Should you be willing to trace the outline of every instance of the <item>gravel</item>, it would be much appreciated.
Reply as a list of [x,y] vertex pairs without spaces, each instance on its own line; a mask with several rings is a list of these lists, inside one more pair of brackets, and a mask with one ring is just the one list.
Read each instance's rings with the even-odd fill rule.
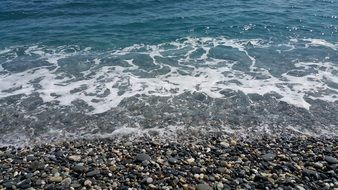
[[264,135],[256,139],[237,137],[216,133],[209,133],[194,139],[191,135],[182,135],[175,141],[163,140],[152,137],[141,137],[132,141],[129,139],[116,141],[112,139],[99,139],[66,141],[52,144],[37,144],[31,147],[0,147],[0,189],[79,189],[83,188],[92,189],[166,189],[201,190],[242,189],[333,189],[338,188],[338,138],[315,137],[302,135],[292,135],[286,134],[278,136]]

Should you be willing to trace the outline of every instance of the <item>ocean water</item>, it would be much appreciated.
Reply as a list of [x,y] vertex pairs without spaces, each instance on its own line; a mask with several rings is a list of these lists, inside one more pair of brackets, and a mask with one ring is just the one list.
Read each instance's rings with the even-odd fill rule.
[[1,0],[0,8],[0,144],[5,145],[11,144],[20,145],[34,141],[43,141],[108,135],[129,132],[155,130],[161,131],[187,127],[198,127],[242,133],[278,132],[290,129],[314,135],[338,135],[338,0],[261,0],[243,1],[160,0],[88,1],[64,0],[52,1],[30,0]]

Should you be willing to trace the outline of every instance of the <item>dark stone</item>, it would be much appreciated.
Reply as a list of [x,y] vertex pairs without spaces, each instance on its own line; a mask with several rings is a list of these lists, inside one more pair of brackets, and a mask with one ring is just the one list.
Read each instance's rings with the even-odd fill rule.
[[39,161],[33,161],[30,166],[30,169],[35,170],[43,170],[44,168],[44,163],[43,163]]
[[37,158],[36,157],[32,155],[29,155],[25,158],[27,158],[27,161],[33,161]]
[[100,174],[100,171],[98,170],[94,170],[89,172],[85,175],[88,177],[92,177],[96,176]]
[[22,189],[25,189],[31,187],[31,180],[29,179],[25,179],[27,180],[20,181],[16,186]]
[[199,184],[197,185],[196,186],[196,190],[212,190],[212,186],[211,188],[208,184]]
[[13,185],[14,185],[13,182],[10,181],[8,182],[3,183],[3,186],[8,189],[12,189]]
[[217,170],[217,172],[221,174],[225,173],[225,171],[226,171],[224,167],[218,167]]
[[191,169],[192,172],[195,173],[199,174],[201,171],[201,169],[199,167],[195,166],[194,165]]
[[31,179],[33,177],[33,173],[28,173],[24,176],[28,179]]
[[304,169],[303,172],[304,175],[310,177],[310,178],[314,178],[318,179],[319,177],[319,173],[317,171],[308,169]]
[[168,161],[170,164],[174,164],[178,163],[178,160],[176,158],[170,157],[168,160]]
[[329,163],[330,164],[338,164],[338,159],[335,158],[331,156],[325,156],[325,161]]
[[80,164],[75,165],[72,169],[76,172],[79,173],[83,173],[87,171],[87,169],[84,165]]
[[142,153],[140,154],[138,154],[135,159],[136,162],[142,162],[147,160],[151,160],[151,157],[149,155]]
[[55,189],[55,185],[53,184],[48,184],[43,188],[49,190],[54,190]]
[[63,157],[64,156],[64,152],[61,150],[57,151],[53,154],[57,157]]
[[275,159],[276,155],[277,154],[272,153],[268,153],[266,154],[265,154],[261,157],[266,161],[271,161]]

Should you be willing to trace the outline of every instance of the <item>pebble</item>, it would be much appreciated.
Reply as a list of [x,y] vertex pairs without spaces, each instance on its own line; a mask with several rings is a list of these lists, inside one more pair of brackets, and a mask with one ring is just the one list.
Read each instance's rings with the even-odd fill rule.
[[149,176],[146,180],[147,183],[149,184],[153,183],[153,179],[150,177]]
[[98,170],[94,170],[89,172],[85,175],[88,177],[94,177],[100,174],[100,171]]
[[188,160],[187,158],[187,163],[190,164],[194,163],[195,161],[195,159],[193,158],[189,158]]
[[266,154],[265,154],[261,157],[266,161],[273,161],[275,159],[276,155],[277,154],[272,153],[268,153]]
[[50,178],[49,176],[49,181],[58,183],[62,181],[64,179],[60,176],[51,176]]
[[19,184],[18,182],[16,186],[22,189],[26,189],[30,187],[31,187],[31,180],[30,179],[26,179],[22,181],[19,182]]
[[86,181],[85,179],[84,185],[88,187],[92,186],[92,181],[91,181],[87,179]]
[[170,157],[168,160],[169,163],[172,164],[177,164],[178,162],[178,160],[176,158]]
[[[217,137],[212,135],[197,140],[183,135],[179,137],[186,139],[176,142],[156,142],[149,138],[136,143],[116,142],[108,139],[84,140],[73,142],[63,142],[59,144],[41,145],[23,151],[14,147],[0,148],[2,152],[0,167],[1,174],[0,181],[0,189],[54,189],[128,189],[132,190],[141,189],[152,189],[167,190],[181,189],[185,190],[204,189],[222,190],[227,189],[262,189],[266,188],[273,189],[333,189],[338,186],[337,178],[338,176],[336,160],[338,152],[336,139],[319,139],[312,137],[304,137],[306,139],[270,137],[255,141],[240,140],[232,138],[234,142],[221,136]],[[331,155],[324,156],[323,152]],[[319,146],[316,142],[322,142]]]
[[147,161],[151,160],[151,158],[148,154],[142,153],[140,154],[139,154],[135,157],[135,161],[140,162]]
[[72,168],[75,172],[82,173],[86,172],[87,169],[86,168],[83,164],[78,164],[76,165]]
[[61,185],[65,187],[69,187],[70,186],[72,182],[71,178],[67,177],[69,178],[66,178],[61,181]]
[[338,159],[335,158],[331,156],[325,156],[326,163],[327,162],[330,164],[338,164]]
[[68,157],[69,160],[77,162],[81,160],[81,156],[79,155],[72,155]]
[[211,187],[207,184],[199,184],[197,185],[196,186],[196,190],[213,190],[212,187]]

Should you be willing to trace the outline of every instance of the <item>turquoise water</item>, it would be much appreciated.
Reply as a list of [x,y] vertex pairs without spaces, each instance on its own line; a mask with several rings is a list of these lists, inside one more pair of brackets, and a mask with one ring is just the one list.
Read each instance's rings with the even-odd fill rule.
[[338,2],[327,0],[304,0],[202,1],[198,0],[180,1],[173,0],[93,1],[62,0],[49,2],[35,0],[21,1],[3,0],[0,4],[0,134],[2,144],[20,144],[36,139],[42,139],[107,135],[121,131],[129,131],[171,127],[203,127],[234,131],[280,131],[291,129],[314,134],[337,134],[338,119],[337,115],[338,105]]

